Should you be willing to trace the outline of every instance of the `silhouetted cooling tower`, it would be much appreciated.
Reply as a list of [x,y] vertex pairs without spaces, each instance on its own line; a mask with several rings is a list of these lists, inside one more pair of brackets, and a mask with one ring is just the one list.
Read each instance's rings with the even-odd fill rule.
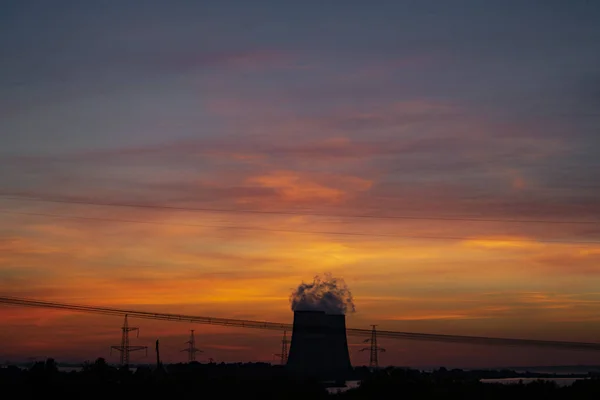
[[287,365],[289,370],[299,375],[324,378],[343,379],[352,369],[350,361],[346,334],[345,315],[333,315],[318,311],[295,311],[291,344]]

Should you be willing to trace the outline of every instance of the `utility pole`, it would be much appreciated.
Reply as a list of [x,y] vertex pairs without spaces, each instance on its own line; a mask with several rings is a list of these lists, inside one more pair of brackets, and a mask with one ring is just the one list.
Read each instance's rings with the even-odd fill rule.
[[288,356],[288,345],[289,341],[287,339],[287,332],[288,331],[284,330],[283,337],[281,343],[281,353],[277,354],[274,355],[278,357],[279,357],[281,365],[285,365],[287,364]]
[[376,327],[378,325],[372,325],[371,338],[364,340],[365,343],[370,342],[370,347],[361,349],[360,351],[370,351],[370,356],[369,367],[372,369],[379,367],[378,358],[378,352],[385,352],[385,349],[378,346],[377,342]]
[[145,350],[147,356],[147,346],[131,346],[129,343],[129,332],[136,331],[137,333],[137,337],[139,337],[139,328],[135,327],[129,327],[128,323],[127,314],[126,314],[124,319],[124,323],[121,329],[122,333],[121,346],[111,346],[111,355],[113,349],[120,352],[120,364],[125,367],[129,367],[130,352],[135,351],[141,350]]
[[159,341],[157,338],[155,346],[156,356],[156,367],[158,371],[161,367],[160,357],[159,348]]
[[194,330],[191,330],[190,337],[189,341],[188,341],[184,343],[188,344],[188,348],[186,349],[180,350],[183,351],[188,352],[188,361],[189,363],[197,361],[196,360],[196,353],[198,352],[202,352],[204,351],[198,349],[195,347],[195,343]]

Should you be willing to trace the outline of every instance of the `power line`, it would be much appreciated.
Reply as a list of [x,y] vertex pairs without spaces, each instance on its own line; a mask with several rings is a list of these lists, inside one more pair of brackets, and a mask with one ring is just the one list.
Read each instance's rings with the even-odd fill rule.
[[[80,312],[119,316],[126,315],[139,318],[157,320],[184,322],[266,330],[288,331],[293,329],[290,323],[277,323],[273,322],[219,318],[163,313],[158,313],[82,305],[78,305],[30,299],[0,296],[0,304],[29,307],[68,310]],[[393,331],[377,331],[377,336],[394,339],[437,342],[467,344],[499,346],[521,346],[562,349],[596,351],[600,351],[600,343],[595,343],[506,338],[455,335],[435,334]],[[346,328],[347,335],[372,337],[373,329]]]
[[154,209],[176,211],[202,212],[225,213],[238,213],[272,215],[306,216],[321,217],[350,218],[365,219],[388,219],[411,220],[444,221],[479,222],[525,223],[552,224],[576,224],[593,225],[600,224],[600,221],[547,220],[545,219],[509,219],[435,216],[431,217],[402,215],[389,215],[385,216],[372,214],[353,214],[349,215],[339,214],[289,211],[254,210],[225,208],[183,207],[158,205],[138,204],[112,202],[72,200],[41,197],[19,197],[0,194],[0,197],[9,200],[16,200],[72,204],[101,206]]
[[378,237],[402,239],[446,240],[458,241],[471,240],[482,240],[494,242],[502,242],[564,244],[593,245],[600,245],[600,241],[583,241],[532,239],[512,239],[490,238],[482,238],[462,236],[440,236],[418,235],[405,235],[378,233],[372,233],[341,231],[317,231],[250,227],[246,226],[193,224],[167,222],[134,220],[98,217],[70,216],[42,213],[31,213],[0,210],[0,213],[7,214],[40,217],[81,220],[99,222],[133,223],[172,226],[181,226],[201,228],[224,229],[244,230],[277,233],[289,233],[342,236],[367,237]]

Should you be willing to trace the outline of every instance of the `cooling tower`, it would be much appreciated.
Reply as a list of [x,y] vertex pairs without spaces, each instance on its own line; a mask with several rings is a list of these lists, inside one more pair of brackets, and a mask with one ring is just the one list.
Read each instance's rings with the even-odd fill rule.
[[298,375],[331,379],[344,379],[352,369],[350,361],[346,334],[345,315],[333,315],[318,311],[295,311],[291,343],[287,366],[290,371]]

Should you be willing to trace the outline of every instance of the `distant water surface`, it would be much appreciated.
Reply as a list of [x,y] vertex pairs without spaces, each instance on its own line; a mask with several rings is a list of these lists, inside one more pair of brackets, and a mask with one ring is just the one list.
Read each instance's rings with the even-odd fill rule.
[[576,380],[588,379],[586,378],[518,378],[510,378],[488,379],[481,379],[480,381],[483,383],[492,383],[513,384],[517,384],[521,381],[526,384],[533,382],[537,380],[551,381],[555,382],[559,386],[569,386],[573,384]]
[[326,390],[331,394],[341,393],[351,389],[359,387],[360,381],[356,380],[357,381],[347,381],[345,382],[345,386],[339,387],[327,387]]

